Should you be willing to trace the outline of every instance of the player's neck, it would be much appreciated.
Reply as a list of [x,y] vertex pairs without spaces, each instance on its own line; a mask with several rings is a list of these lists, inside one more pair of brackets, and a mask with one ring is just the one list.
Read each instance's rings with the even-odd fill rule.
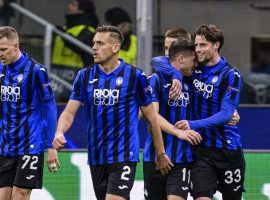
[[14,54],[13,61],[10,63],[13,64],[15,63],[21,58],[22,54],[20,50],[19,49],[15,55]]
[[180,67],[178,62],[176,61],[170,61],[170,65],[179,71],[179,69]]
[[220,60],[220,55],[217,53],[215,53],[212,58],[208,60],[205,64],[208,68],[208,66],[213,66],[217,64]]
[[100,68],[107,74],[109,74],[113,71],[120,65],[120,61],[116,58],[117,59],[113,59],[103,63],[100,63]]

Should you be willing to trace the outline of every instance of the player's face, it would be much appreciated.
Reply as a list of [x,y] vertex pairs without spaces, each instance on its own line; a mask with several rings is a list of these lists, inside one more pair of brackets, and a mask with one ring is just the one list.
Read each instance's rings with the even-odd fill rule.
[[3,65],[8,65],[15,62],[18,54],[19,48],[18,50],[19,44],[8,40],[6,37],[0,39],[0,60]]
[[195,40],[195,51],[197,56],[198,62],[206,64],[213,59],[215,54],[218,53],[217,48],[218,47],[216,43],[212,43],[212,42],[206,40],[205,36],[200,35],[196,35]]
[[164,43],[165,56],[168,56],[169,54],[169,49],[172,43],[173,42],[177,40],[178,39],[174,38],[166,37]]
[[113,57],[117,56],[120,46],[121,45],[117,43],[114,38],[110,37],[110,32],[97,32],[94,37],[93,40],[93,45],[92,50],[93,48],[93,54],[94,62],[102,65],[108,63]]
[[191,52],[191,54],[183,55],[183,61],[181,65],[180,66],[179,70],[186,76],[191,76],[191,75],[196,67],[198,66],[196,57],[195,52]]

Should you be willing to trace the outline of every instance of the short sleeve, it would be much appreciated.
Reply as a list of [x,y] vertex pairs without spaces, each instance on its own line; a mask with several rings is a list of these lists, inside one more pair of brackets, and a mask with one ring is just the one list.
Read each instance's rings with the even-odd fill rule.
[[35,78],[37,85],[39,95],[42,101],[46,101],[54,98],[54,96],[51,85],[48,75],[47,70],[45,67],[41,66],[42,67],[37,68],[36,75],[35,73]]
[[240,71],[235,69],[229,72],[225,80],[224,85],[225,90],[223,96],[222,101],[222,105],[232,104],[236,106],[238,106],[240,98],[241,87],[242,83]]
[[151,97],[151,88],[148,83],[146,75],[145,76],[144,72],[140,71],[137,76],[137,82],[135,94],[136,99],[139,106],[146,106],[150,104],[152,102]]
[[83,75],[82,71],[79,71],[79,72],[76,77],[74,81],[72,90],[70,98],[71,99],[83,102],[84,100],[84,98],[85,94],[84,96],[83,83]]
[[155,102],[159,102],[160,90],[161,89],[160,86],[160,81],[158,76],[156,75],[158,74],[151,74],[153,75],[149,76],[148,80],[151,94],[152,101]]

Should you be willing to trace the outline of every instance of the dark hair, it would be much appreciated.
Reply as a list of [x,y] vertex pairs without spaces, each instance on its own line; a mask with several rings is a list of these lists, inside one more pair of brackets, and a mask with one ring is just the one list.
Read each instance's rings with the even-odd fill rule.
[[172,43],[169,49],[169,57],[170,61],[174,61],[180,53],[182,53],[189,54],[195,50],[195,47],[193,42],[192,41],[192,40],[181,37],[179,38],[177,38],[177,40],[173,42]]
[[196,30],[195,29],[194,36],[200,35],[204,36],[206,40],[211,42],[214,43],[219,41],[220,43],[220,45],[218,51],[221,49],[224,43],[224,37],[222,31],[215,25],[209,24],[202,24],[204,25],[200,25]]
[[19,41],[19,37],[17,32],[15,28],[8,26],[0,26],[0,39],[3,38],[7,38],[8,40]]
[[96,30],[96,32],[110,32],[111,37],[116,38],[114,39],[120,40],[118,41],[122,44],[124,40],[124,38],[123,34],[117,27],[108,25],[101,25],[103,26],[99,26]]
[[79,7],[79,9],[84,11],[87,12],[95,13],[96,8],[94,2],[91,0],[77,0]]
[[192,38],[190,37],[190,33],[184,29],[179,27],[176,28],[173,28],[166,31],[165,35],[165,39],[167,37],[171,38],[175,38],[176,39],[182,37],[188,39]]
[[132,23],[131,17],[130,16],[127,11],[126,11],[120,7],[115,7],[113,8],[112,8],[106,11],[105,16],[105,20],[110,23],[110,24],[114,26],[118,26],[120,24],[124,22]]

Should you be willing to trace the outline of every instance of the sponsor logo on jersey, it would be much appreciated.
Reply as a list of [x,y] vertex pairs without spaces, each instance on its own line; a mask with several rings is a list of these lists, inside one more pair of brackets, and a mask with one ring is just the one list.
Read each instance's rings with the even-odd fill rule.
[[1,85],[1,89],[0,93],[1,91],[0,97],[1,101],[17,102],[20,97],[20,87],[8,86]]
[[89,84],[93,84],[95,82],[99,80],[97,79],[92,79],[94,80],[91,80],[90,79]]
[[213,85],[211,84],[207,84],[203,82],[196,79],[194,79],[193,83],[195,92],[202,94],[204,98],[208,99],[208,98],[212,96],[213,90]]
[[182,92],[179,98],[175,99],[173,98],[169,98],[168,101],[168,105],[171,106],[180,106],[187,107],[187,106],[189,103],[189,93],[187,92]]
[[93,95],[94,99],[94,105],[116,105],[114,104],[118,103],[119,97],[119,90],[117,89],[94,89]]

